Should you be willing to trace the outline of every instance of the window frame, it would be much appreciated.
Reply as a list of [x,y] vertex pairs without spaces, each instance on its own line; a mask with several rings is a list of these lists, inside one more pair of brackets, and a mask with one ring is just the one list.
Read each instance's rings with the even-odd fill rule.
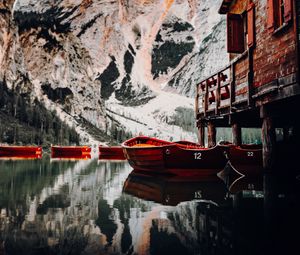
[[291,0],[267,0],[267,10],[268,18],[267,22],[268,24],[268,28],[271,33],[276,34],[284,29],[292,23],[292,15],[293,1]]

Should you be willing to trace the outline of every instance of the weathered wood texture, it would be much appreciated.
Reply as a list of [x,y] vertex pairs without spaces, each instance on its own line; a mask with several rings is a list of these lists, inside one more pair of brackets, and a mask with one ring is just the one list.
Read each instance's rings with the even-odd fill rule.
[[208,121],[207,129],[208,145],[208,147],[214,147],[216,144],[216,128],[214,124],[215,123],[209,122]]
[[[279,78],[290,74],[296,71],[295,38],[292,23],[287,26],[281,31],[277,31],[276,34],[270,32],[267,25],[266,8],[267,1],[254,0],[255,8],[255,31],[257,40],[255,48],[253,52],[254,66],[254,86],[257,87],[261,86]],[[231,7],[230,12],[236,13],[238,12],[243,13],[246,9],[240,8],[244,6],[238,3],[241,2],[250,2],[248,1],[236,1],[236,3]],[[236,70],[237,76],[237,81],[239,77],[244,77],[246,63],[240,63]],[[231,54],[231,59],[235,58],[236,54]]]
[[275,145],[276,139],[275,130],[272,117],[265,117],[263,120],[262,131],[262,135],[263,155],[263,165],[264,169],[269,170],[274,169],[275,163]]
[[241,126],[239,124],[235,123],[232,126],[232,138],[233,138],[232,140],[233,144],[238,145],[238,146],[242,144],[242,139]]
[[274,119],[272,115],[272,109],[266,106],[262,106],[261,108],[260,106],[260,116],[263,120],[262,127],[262,134],[263,156],[263,166],[266,171],[268,171],[275,168],[276,146],[276,135],[275,130]]
[[205,146],[205,126],[203,122],[200,122],[198,125],[198,133],[199,131],[198,135],[199,143],[201,146]]

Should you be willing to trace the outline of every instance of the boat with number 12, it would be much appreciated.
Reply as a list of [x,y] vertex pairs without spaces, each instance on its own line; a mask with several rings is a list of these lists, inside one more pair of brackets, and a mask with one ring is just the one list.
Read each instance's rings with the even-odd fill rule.
[[172,174],[184,176],[203,175],[214,175],[223,169],[228,161],[225,156],[225,152],[230,148],[228,146],[218,145],[212,148],[205,148],[195,143],[186,141],[172,142],[144,136],[139,136],[128,140],[121,144],[124,150],[124,154],[130,165],[137,171],[147,171],[165,174]]

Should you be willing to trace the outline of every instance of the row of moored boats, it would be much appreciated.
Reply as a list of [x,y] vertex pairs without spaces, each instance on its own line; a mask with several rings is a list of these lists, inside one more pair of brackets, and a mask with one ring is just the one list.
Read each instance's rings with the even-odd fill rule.
[[[229,142],[217,144],[215,147],[209,148],[203,147],[196,143],[185,141],[172,142],[145,136],[139,136],[130,139],[124,142],[119,146],[99,146],[99,159],[127,159],[130,165],[137,171],[185,176],[204,175],[216,174],[224,169],[228,165],[237,172],[244,175],[254,174],[262,172],[262,150],[261,145],[246,145],[236,146]],[[91,147],[87,146],[51,146],[51,158],[91,158]],[[0,146],[0,157],[23,157],[42,158],[42,148],[39,146]]]

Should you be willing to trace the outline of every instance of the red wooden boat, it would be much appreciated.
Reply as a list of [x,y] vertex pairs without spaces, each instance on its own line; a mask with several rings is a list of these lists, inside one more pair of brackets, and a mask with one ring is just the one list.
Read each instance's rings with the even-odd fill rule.
[[228,154],[229,164],[236,172],[242,175],[252,175],[259,174],[263,173],[263,168],[262,149],[261,145],[243,145],[239,146],[229,145],[229,150]]
[[227,161],[224,152],[230,147],[218,145],[212,148],[205,148],[195,143],[185,141],[179,142],[170,142],[149,137],[143,136],[139,136],[126,141],[122,144],[125,156],[132,167],[137,170],[173,174],[184,176],[197,175],[206,175],[215,174],[223,169]]
[[223,202],[227,192],[227,188],[223,181],[215,175],[197,177],[193,176],[188,178],[179,176],[169,175],[158,175],[140,171],[133,170],[128,176],[123,186],[123,192],[145,200],[153,201],[165,205],[170,205],[175,206],[181,202],[193,200],[201,200],[212,201],[218,204]]
[[0,157],[20,157],[24,158],[29,157],[33,157],[40,158],[42,154],[42,147],[40,146],[0,146]]
[[99,159],[109,159],[120,160],[124,160],[126,159],[124,155],[122,146],[104,146],[100,145],[99,148]]
[[51,157],[61,158],[65,157],[66,158],[76,158],[81,157],[83,158],[91,154],[91,147],[87,146],[51,146]]

